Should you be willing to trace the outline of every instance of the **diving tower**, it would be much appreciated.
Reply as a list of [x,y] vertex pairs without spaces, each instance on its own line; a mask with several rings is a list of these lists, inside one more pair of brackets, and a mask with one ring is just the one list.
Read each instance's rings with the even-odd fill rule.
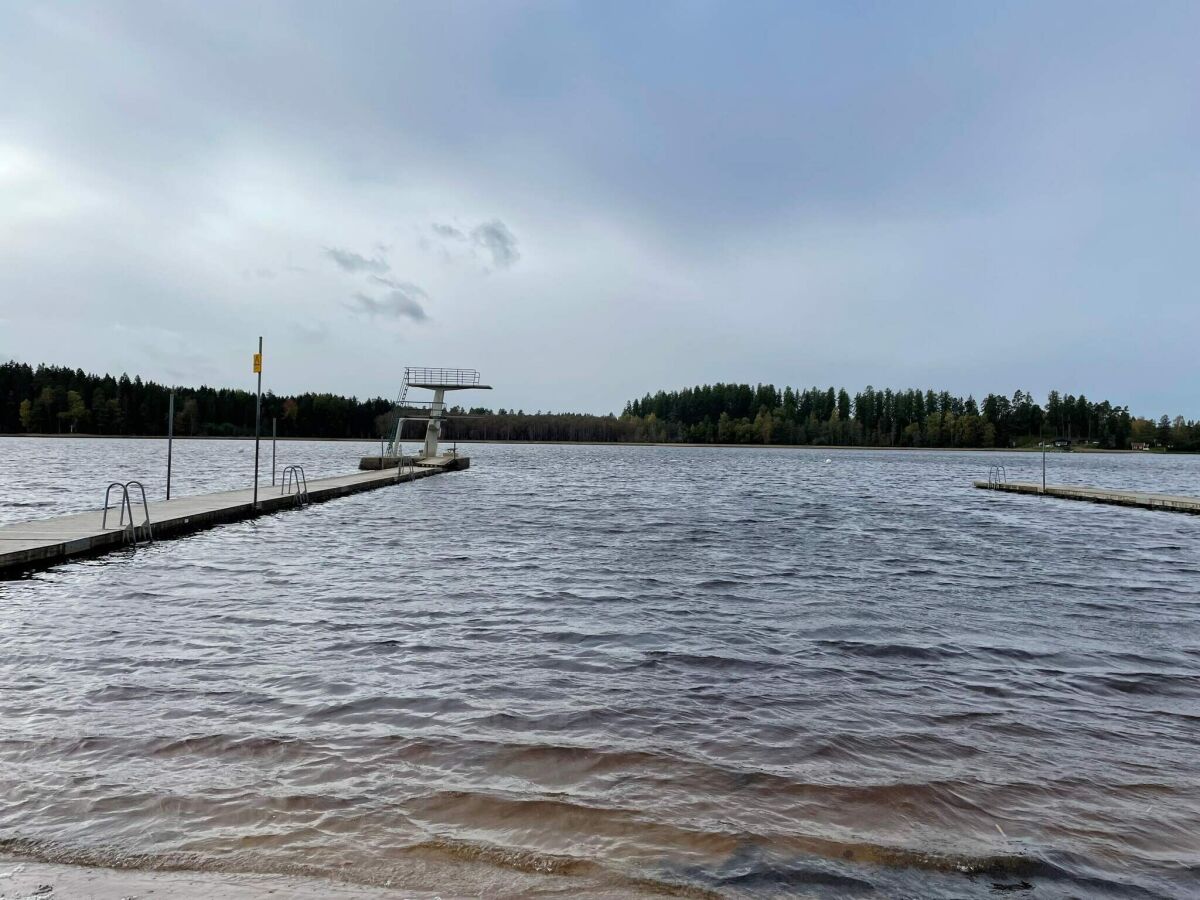
[[[384,456],[400,459],[401,455],[401,440],[404,423],[409,420],[426,420],[426,426],[422,459],[436,459],[439,454],[438,444],[442,425],[445,418],[445,395],[447,391],[474,390],[490,390],[492,386],[480,384],[480,373],[473,369],[430,367],[405,367],[404,378],[395,406],[397,418],[394,434]],[[409,391],[415,388],[434,392],[432,400],[424,401],[415,401],[409,398]]]

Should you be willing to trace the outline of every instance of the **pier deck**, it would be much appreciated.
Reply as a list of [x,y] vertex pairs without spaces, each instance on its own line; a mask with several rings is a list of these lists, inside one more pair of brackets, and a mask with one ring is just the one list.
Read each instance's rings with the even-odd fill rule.
[[1040,483],[1018,482],[998,483],[978,480],[973,483],[976,488],[1023,494],[1042,495],[1057,498],[1126,506],[1157,510],[1200,514],[1200,498],[1167,494],[1130,491],[1082,486],[1058,485],[1047,485],[1044,492]]
[[[77,556],[102,553],[130,546],[126,528],[117,525],[121,510],[112,507],[108,515],[108,528],[103,527],[103,510],[97,510],[47,519],[0,526],[0,577],[24,570],[52,565]],[[253,488],[149,502],[148,509],[154,540],[177,537],[221,524],[254,517]],[[467,457],[450,458],[442,457],[435,460],[424,460],[412,468],[365,472],[308,481],[308,501],[314,503],[469,467]],[[299,505],[295,494],[280,494],[280,488],[259,484],[257,515],[295,508]],[[134,518],[140,527],[144,517],[139,495],[133,504]]]

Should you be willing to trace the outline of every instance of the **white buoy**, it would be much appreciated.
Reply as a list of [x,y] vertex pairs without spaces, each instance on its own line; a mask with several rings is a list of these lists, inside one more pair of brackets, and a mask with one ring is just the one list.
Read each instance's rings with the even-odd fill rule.
[[831,458],[826,458],[825,461],[826,464],[828,464],[832,462]]

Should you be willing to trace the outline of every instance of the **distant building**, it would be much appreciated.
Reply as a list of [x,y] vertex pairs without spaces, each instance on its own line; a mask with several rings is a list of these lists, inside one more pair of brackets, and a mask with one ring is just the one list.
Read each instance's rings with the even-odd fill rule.
[[1133,442],[1131,445],[1132,450],[1139,451],[1143,451],[1148,450],[1150,445],[1145,442]]

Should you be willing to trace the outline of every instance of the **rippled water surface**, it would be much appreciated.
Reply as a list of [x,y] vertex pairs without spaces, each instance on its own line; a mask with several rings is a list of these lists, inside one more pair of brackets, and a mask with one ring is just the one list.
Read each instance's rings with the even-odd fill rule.
[[[1200,895],[1200,517],[992,494],[969,486],[999,459],[1012,479],[1041,477],[1036,455],[492,445],[473,447],[471,470],[397,486],[0,583],[0,852],[69,861],[313,873],[462,894],[679,892],[700,896],[1127,897]],[[160,494],[163,442],[0,439],[0,522],[94,508],[110,475],[142,476]],[[1049,458],[1050,481],[1200,493],[1200,458],[1066,454]],[[254,463],[250,443],[197,441],[177,444],[175,494],[243,485]],[[279,462],[305,462],[312,476],[348,470],[367,445],[293,443]]]

